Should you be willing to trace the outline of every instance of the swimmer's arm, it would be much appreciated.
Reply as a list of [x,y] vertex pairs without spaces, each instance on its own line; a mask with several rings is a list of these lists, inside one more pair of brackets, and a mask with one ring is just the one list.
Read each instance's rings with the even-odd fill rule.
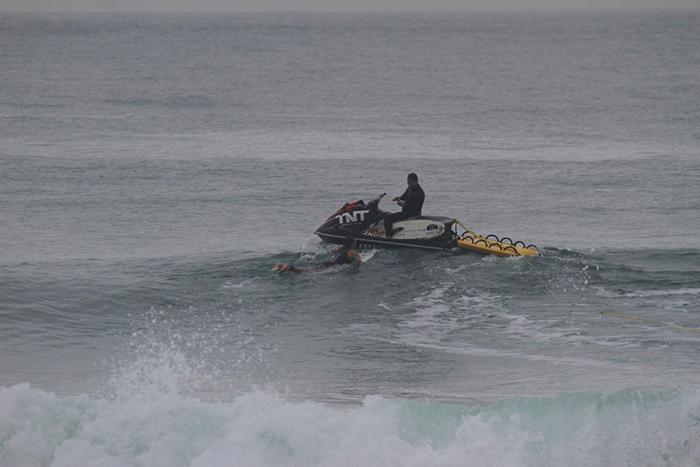
[[355,264],[359,265],[363,264],[363,262],[360,256],[356,251],[352,250],[348,252],[348,257],[355,262]]

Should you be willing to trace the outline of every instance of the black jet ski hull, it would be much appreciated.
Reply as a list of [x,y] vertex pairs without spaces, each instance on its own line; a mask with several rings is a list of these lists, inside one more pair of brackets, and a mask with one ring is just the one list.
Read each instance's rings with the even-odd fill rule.
[[329,217],[315,232],[321,239],[335,243],[342,243],[346,237],[352,236],[362,245],[389,247],[416,248],[436,250],[448,250],[457,247],[458,236],[453,229],[454,219],[443,217],[418,216],[402,221],[394,222],[392,230],[392,238],[388,238],[384,230],[384,218],[389,214],[377,207],[380,197],[367,204],[360,200],[345,205],[334,214]]
[[457,247],[456,240],[437,241],[415,240],[395,240],[368,236],[360,234],[356,234],[348,232],[338,232],[333,234],[324,232],[318,230],[314,233],[319,236],[322,240],[340,244],[348,236],[353,236],[361,246],[393,247],[416,248],[434,250],[450,250]]
[[[472,251],[499,256],[532,256],[540,253],[535,245],[526,246],[522,241],[513,242],[509,237],[499,238],[495,235],[481,236],[469,229],[456,219],[444,217],[416,216],[402,221],[394,221],[391,234],[387,235],[384,229],[384,220],[389,213],[377,208],[384,194],[366,204],[361,200],[346,204],[324,222],[315,232],[321,239],[335,243],[341,243],[349,236],[354,237],[360,245],[382,247],[416,248],[434,250]],[[464,230],[460,236],[457,230],[457,225]]]

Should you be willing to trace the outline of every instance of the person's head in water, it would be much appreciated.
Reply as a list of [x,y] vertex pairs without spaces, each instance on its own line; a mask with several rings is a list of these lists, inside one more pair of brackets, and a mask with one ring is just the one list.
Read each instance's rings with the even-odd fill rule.
[[413,188],[418,185],[418,176],[414,173],[410,173],[407,178],[407,183],[410,188]]
[[343,246],[353,249],[355,246],[355,238],[351,236],[348,236],[347,238],[346,236],[343,242]]

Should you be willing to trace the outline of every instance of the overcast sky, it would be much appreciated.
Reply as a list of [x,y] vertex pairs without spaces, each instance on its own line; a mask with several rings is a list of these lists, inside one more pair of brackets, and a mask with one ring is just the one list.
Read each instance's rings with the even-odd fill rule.
[[184,11],[199,12],[211,12],[228,11],[232,12],[289,11],[383,11],[482,10],[581,9],[612,9],[685,8],[700,9],[700,0],[0,0],[0,12],[67,12],[71,11],[108,12],[146,11],[180,12]]

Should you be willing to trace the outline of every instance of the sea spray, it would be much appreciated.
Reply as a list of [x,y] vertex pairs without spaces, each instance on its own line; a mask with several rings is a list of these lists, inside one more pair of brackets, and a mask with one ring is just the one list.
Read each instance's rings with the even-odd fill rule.
[[114,348],[113,354],[105,364],[111,370],[108,392],[122,399],[132,398],[139,393],[145,396],[156,394],[196,395],[205,400],[210,393],[218,399],[227,395],[245,393],[270,387],[278,370],[272,357],[276,351],[274,345],[261,345],[253,329],[235,324],[235,315],[224,310],[213,312],[190,306],[181,308],[155,307],[131,316],[133,331],[123,335],[122,342]]

